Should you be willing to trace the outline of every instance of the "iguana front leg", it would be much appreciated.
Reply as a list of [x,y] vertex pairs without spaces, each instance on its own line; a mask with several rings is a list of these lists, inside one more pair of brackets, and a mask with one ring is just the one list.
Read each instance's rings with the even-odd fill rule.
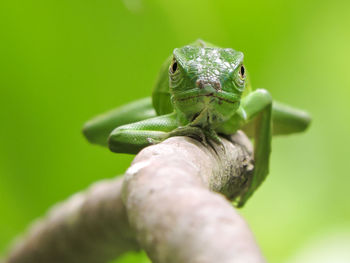
[[241,124],[252,122],[254,123],[254,160],[255,162],[253,176],[250,182],[248,182],[247,189],[244,189],[238,201],[238,207],[244,206],[244,204],[256,189],[257,189],[267,176],[269,168],[269,160],[271,149],[272,125],[272,99],[268,91],[262,89],[258,89],[242,99],[241,109],[238,113]]
[[108,145],[111,151],[119,153],[125,153],[134,154],[138,153],[141,149],[145,147],[164,140],[170,136],[170,132],[177,128],[178,124],[175,113],[170,113],[172,114],[163,115],[118,127],[112,131],[109,137],[108,141]]

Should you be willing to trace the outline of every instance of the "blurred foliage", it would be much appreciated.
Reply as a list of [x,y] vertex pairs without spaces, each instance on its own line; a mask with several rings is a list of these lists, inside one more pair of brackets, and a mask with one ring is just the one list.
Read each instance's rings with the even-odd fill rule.
[[[123,173],[130,163],[132,156],[114,154],[105,149],[87,144],[80,132],[83,123],[94,115],[135,99],[150,95],[154,81],[161,63],[173,49],[201,38],[221,46],[234,48],[245,53],[245,63],[251,75],[253,86],[268,89],[274,98],[307,110],[313,115],[313,124],[306,134],[274,139],[270,176],[261,188],[241,211],[251,226],[267,260],[280,263],[292,255],[312,236],[329,227],[350,225],[349,193],[350,177],[345,165],[349,158],[350,126],[349,117],[350,79],[349,74],[350,46],[350,1],[288,1],[268,0],[264,1],[184,0],[173,1],[155,0],[101,0],[1,0],[0,5],[0,153],[0,251],[35,218],[44,214],[50,206],[97,180]],[[139,256],[130,255],[118,262],[138,262]],[[146,262],[145,255],[140,256]]]

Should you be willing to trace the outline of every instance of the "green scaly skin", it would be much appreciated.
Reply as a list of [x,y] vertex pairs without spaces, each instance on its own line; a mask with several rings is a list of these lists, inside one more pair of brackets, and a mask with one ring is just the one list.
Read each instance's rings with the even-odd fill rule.
[[217,134],[230,135],[241,129],[250,137],[254,139],[254,153],[255,165],[253,177],[235,198],[235,204],[240,208],[264,180],[268,173],[268,169],[272,135],[287,134],[304,131],[310,123],[310,116],[305,112],[273,101],[268,91],[262,89],[252,90],[249,84],[246,70],[243,65],[243,54],[230,48],[220,48],[198,39],[195,43],[174,50],[172,55],[165,62],[161,69],[152,97],[133,102],[100,116],[86,123],[83,130],[85,136],[90,142],[109,147],[112,152],[135,154],[145,147],[162,141],[172,136],[189,136],[197,139],[205,143],[213,141],[217,143],[222,142]]

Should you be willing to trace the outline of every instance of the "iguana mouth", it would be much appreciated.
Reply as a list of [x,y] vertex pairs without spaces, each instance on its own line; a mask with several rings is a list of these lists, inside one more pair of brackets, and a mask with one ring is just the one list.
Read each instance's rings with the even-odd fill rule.
[[226,99],[228,98],[224,98],[213,93],[208,93],[210,94],[202,94],[198,95],[190,96],[183,98],[175,98],[175,100],[180,101],[184,101],[195,98],[202,97],[210,97],[217,98],[221,101],[223,101],[234,104],[234,103],[238,102],[237,101]]
[[233,104],[239,101],[240,99],[240,95],[222,90],[220,91],[214,92],[216,91],[206,92],[197,88],[193,88],[185,91],[181,91],[173,92],[172,96],[175,101],[185,101],[201,97],[210,97],[214,99],[215,98],[219,99],[219,103],[221,102],[225,102]]

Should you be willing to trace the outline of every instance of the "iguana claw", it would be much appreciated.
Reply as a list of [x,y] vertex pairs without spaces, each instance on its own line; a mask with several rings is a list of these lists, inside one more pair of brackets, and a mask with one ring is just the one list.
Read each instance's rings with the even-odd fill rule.
[[179,127],[174,130],[170,132],[169,131],[168,137],[179,136],[188,136],[196,139],[201,141],[201,142],[205,145],[209,144],[207,143],[206,134],[204,130],[198,127],[188,125],[186,126]]

